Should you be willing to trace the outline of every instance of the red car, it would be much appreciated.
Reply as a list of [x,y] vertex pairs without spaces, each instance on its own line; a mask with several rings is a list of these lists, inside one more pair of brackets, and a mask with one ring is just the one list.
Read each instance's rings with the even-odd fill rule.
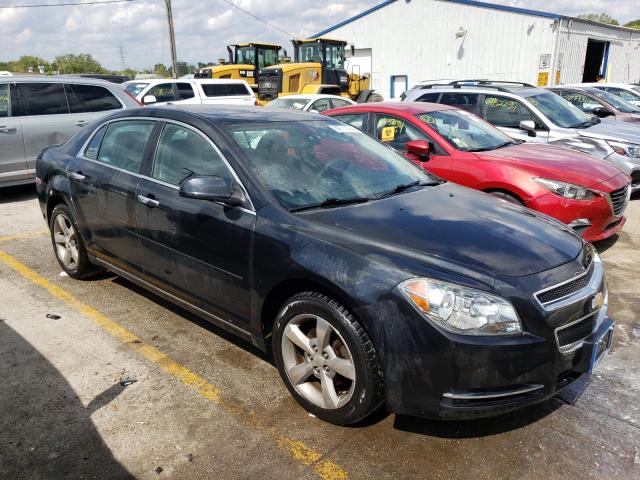
[[576,151],[551,145],[526,143],[511,138],[470,112],[442,104],[385,102],[356,105],[322,112],[362,130],[398,151],[430,172],[444,179],[493,194],[507,201],[523,205],[553,217],[569,225],[589,241],[602,240],[620,231],[626,220],[623,214],[630,197],[630,178],[616,167],[604,161]]

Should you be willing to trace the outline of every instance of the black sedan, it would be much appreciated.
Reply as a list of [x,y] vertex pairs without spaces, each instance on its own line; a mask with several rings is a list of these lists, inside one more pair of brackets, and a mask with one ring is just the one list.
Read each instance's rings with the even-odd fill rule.
[[435,178],[360,131],[331,118],[297,112],[218,106],[180,109],[170,107],[129,110],[108,116],[62,145],[46,149],[36,163],[38,196],[59,264],[74,279],[86,278],[106,268],[245,338],[264,350],[271,348],[284,383],[303,408],[328,421],[345,425],[362,419],[384,403],[393,412],[439,418],[487,416],[545,400],[591,369],[609,348],[614,323],[607,317],[607,294],[602,263],[593,249],[556,220]]

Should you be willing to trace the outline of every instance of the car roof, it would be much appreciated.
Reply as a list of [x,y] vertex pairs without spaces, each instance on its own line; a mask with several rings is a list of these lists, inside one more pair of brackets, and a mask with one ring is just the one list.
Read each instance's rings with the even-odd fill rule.
[[202,118],[216,125],[225,124],[248,123],[277,122],[315,120],[326,121],[328,118],[319,114],[295,110],[285,109],[266,109],[263,107],[244,105],[215,105],[184,104],[180,105],[168,105],[139,108],[138,111],[153,113],[161,117],[166,115],[170,118],[174,114],[186,113],[192,115]]
[[508,93],[522,97],[526,97],[544,92],[544,89],[533,86],[526,85],[526,86],[521,85],[503,84],[497,81],[495,85],[467,84],[459,84],[455,85],[443,84],[426,84],[422,85],[418,84],[406,92],[407,98],[417,98],[422,95],[432,92],[450,93],[455,92],[468,92],[502,94]]
[[309,100],[313,100],[326,98],[341,99],[348,101],[353,101],[347,98],[338,95],[322,94],[298,94],[296,95],[288,95],[281,97],[275,100],[284,99],[292,99]]
[[635,85],[623,83],[603,82],[586,82],[588,83],[574,84],[569,84],[565,86],[570,87],[580,87],[584,86],[591,87],[607,87],[605,86],[613,87],[626,88],[628,89],[633,87]]
[[108,86],[118,86],[118,84],[104,80],[89,77],[71,76],[56,76],[34,75],[13,75],[9,76],[1,76],[0,81],[15,82],[36,82],[59,83],[77,83],[93,85]]
[[335,111],[341,110],[358,111],[367,111],[374,110],[385,111],[389,113],[394,112],[401,112],[410,115],[414,115],[422,113],[426,113],[435,111],[452,110],[456,110],[455,107],[443,104],[423,102],[409,102],[387,101],[385,102],[374,102],[341,107]]
[[122,83],[125,84],[129,84],[144,83],[148,84],[161,83],[168,83],[180,81],[192,81],[198,83],[218,84],[219,83],[225,84],[234,83],[246,84],[247,82],[241,79],[205,79],[183,78],[163,78],[159,79],[146,79],[132,80]]

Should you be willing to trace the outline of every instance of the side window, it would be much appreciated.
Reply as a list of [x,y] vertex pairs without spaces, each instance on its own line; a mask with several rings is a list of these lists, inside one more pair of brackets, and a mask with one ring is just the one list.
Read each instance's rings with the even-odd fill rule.
[[620,88],[612,87],[604,87],[604,90],[621,98],[625,100],[634,102],[638,101],[638,97],[632,93]]
[[415,101],[423,102],[438,103],[438,99],[440,95],[440,92],[433,92],[422,95]]
[[94,135],[84,151],[84,156],[93,160],[97,160],[100,147],[105,133],[107,129],[107,124],[106,126],[101,127],[99,131]]
[[119,121],[109,124],[100,148],[97,160],[106,164],[111,165],[131,172],[138,173],[144,153],[145,147],[154,125],[154,122],[141,120],[128,120],[126,121]]
[[337,99],[331,99],[331,102],[333,106],[333,108],[337,108],[346,106],[351,105],[351,103],[345,100]]
[[170,124],[166,124],[160,137],[156,151],[152,175],[156,179],[175,185],[178,185],[188,178],[194,176],[218,176],[224,179],[231,185],[233,180],[231,173],[222,159],[211,145],[200,135],[193,130]]
[[[71,113],[92,112],[100,112],[121,109],[122,106],[118,99],[107,89],[101,86],[93,85],[84,85],[68,84],[66,87],[69,99]],[[69,95],[70,91],[74,94]]]
[[365,114],[347,114],[345,115],[337,115],[333,117],[356,128],[360,130],[365,131],[365,127],[364,122]]
[[439,103],[448,105],[463,109],[472,113],[477,114],[478,112],[478,105],[479,95],[471,93],[443,93]]
[[195,95],[192,87],[191,84],[184,82],[178,82],[180,83],[176,83],[178,94],[179,99],[182,100],[193,98]]
[[592,112],[596,109],[603,106],[591,98],[587,96],[580,93],[568,91],[562,91],[561,96],[584,112]]
[[18,85],[20,101],[22,108],[22,116],[29,116],[48,115],[61,114],[68,114],[69,110],[64,88],[62,83],[24,83]]
[[375,138],[397,150],[404,150],[406,142],[414,140],[425,140],[432,141],[426,134],[406,121],[397,117],[380,114],[376,114]]
[[499,96],[491,96],[487,95],[484,100],[485,112],[485,119],[489,122],[496,126],[505,127],[519,128],[519,122],[529,120],[536,122],[536,128],[542,128],[540,121],[519,101],[507,97]]
[[10,106],[9,84],[0,84],[0,118],[9,117],[11,113]]
[[322,112],[331,109],[331,100],[326,98],[325,99],[321,99],[317,100],[310,106],[309,110],[314,110],[318,112]]
[[202,83],[201,86],[205,96],[210,97],[233,96],[245,96],[251,94],[243,83]]
[[152,95],[156,97],[156,102],[169,102],[178,100],[175,95],[172,83],[162,83],[164,84],[159,84],[151,88],[145,95]]

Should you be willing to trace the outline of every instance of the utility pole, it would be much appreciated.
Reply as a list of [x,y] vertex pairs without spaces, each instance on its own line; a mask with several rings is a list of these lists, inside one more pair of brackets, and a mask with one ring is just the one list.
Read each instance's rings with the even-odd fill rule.
[[173,77],[177,78],[178,74],[177,69],[177,59],[175,42],[175,38],[172,13],[171,0],[165,0],[166,7],[167,11],[167,16],[169,28],[169,38],[171,51],[172,71]]

